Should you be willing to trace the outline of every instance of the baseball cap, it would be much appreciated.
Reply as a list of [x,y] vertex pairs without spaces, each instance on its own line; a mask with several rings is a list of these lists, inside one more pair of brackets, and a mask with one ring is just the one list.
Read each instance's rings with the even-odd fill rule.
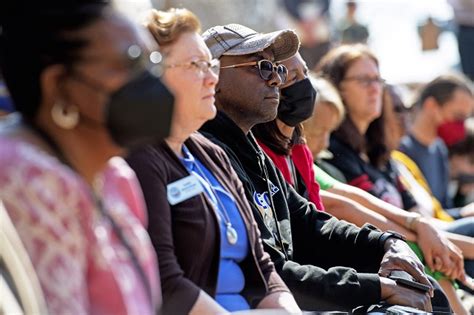
[[292,30],[281,30],[269,33],[259,33],[245,26],[238,24],[227,24],[229,25],[211,27],[202,34],[203,39],[211,52],[213,58],[219,58],[223,55],[244,55],[251,54],[262,51],[271,46],[276,61],[280,61],[285,60],[293,56],[298,50],[300,42],[296,33]]

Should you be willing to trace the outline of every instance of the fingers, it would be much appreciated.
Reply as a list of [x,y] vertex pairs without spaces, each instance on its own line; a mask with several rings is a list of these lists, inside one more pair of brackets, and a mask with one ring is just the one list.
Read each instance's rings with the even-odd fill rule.
[[462,279],[462,283],[472,290],[474,290],[474,279],[469,276],[465,275],[464,274],[464,279]]
[[434,267],[429,267],[433,270],[442,270],[442,269],[445,264],[443,263],[443,259],[438,256],[437,256],[435,257],[434,258]]
[[407,268],[404,270],[407,272],[418,282],[428,285],[431,289],[430,290],[430,296],[433,296],[434,293],[432,284],[431,283],[427,277],[423,270],[424,269],[422,265],[417,263],[417,262],[412,263],[414,264],[408,263],[406,264]]
[[420,291],[409,288],[403,286],[397,285],[393,289],[393,293],[386,301],[390,304],[394,304],[404,305],[412,307],[429,312],[432,312],[432,308],[430,296],[425,293],[421,293]]
[[433,253],[430,251],[425,251],[427,252],[422,254],[424,254],[424,258],[427,265],[431,270],[437,270],[437,263],[436,259],[439,257],[433,257]]
[[462,251],[459,247],[450,241],[450,246],[451,244],[450,249],[451,247],[452,251],[458,255],[459,259],[463,260],[464,259]]
[[[431,298],[428,293],[417,293],[418,296],[419,294],[418,302],[418,306],[417,304],[416,308],[429,312],[432,312],[432,309]],[[412,293],[413,295],[413,290]]]

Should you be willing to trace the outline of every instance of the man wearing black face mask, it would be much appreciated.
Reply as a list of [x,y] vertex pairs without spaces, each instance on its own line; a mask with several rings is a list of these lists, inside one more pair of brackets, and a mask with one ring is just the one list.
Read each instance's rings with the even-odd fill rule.
[[[392,269],[406,270],[419,282],[429,284],[420,262],[410,251],[406,244],[395,233],[382,233],[374,227],[367,225],[360,229],[320,211],[295,191],[271,161],[262,151],[250,130],[257,124],[276,119],[279,102],[279,88],[286,79],[304,82],[301,78],[297,78],[275,62],[286,59],[295,53],[294,44],[275,41],[274,33],[261,34],[240,25],[216,26],[204,32],[203,36],[214,58],[219,58],[221,62],[220,80],[216,88],[216,105],[218,112],[216,118],[203,126],[200,131],[225,150],[242,183],[261,233],[262,243],[274,262],[276,268],[294,295],[300,307],[309,310],[350,310],[359,305],[368,305],[385,300],[389,303],[413,306],[427,310],[432,310],[428,295],[399,286],[387,277]],[[310,91],[309,96],[302,97],[287,91],[287,99],[300,100],[282,107],[282,117],[290,124],[304,120],[311,109],[301,110],[301,106],[313,106],[304,99],[311,99],[314,92]]]

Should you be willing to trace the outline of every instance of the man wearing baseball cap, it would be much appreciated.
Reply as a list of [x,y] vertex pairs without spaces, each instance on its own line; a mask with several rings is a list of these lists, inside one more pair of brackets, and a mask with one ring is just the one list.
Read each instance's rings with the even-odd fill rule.
[[301,308],[309,310],[350,310],[357,306],[374,304],[384,300],[391,304],[402,304],[426,310],[432,310],[428,293],[420,293],[400,286],[387,277],[392,269],[405,270],[417,281],[431,286],[423,271],[423,266],[399,235],[387,232],[383,233],[369,225],[359,228],[317,210],[314,205],[296,193],[273,164],[260,149],[251,132],[254,125],[272,120],[276,117],[279,103],[279,88],[289,75],[287,69],[278,63],[294,55],[299,47],[298,37],[292,30],[285,30],[263,34],[237,24],[216,26],[205,31],[202,35],[214,58],[220,59],[221,65],[220,78],[215,95],[218,112],[216,118],[203,126],[201,132],[225,150],[242,182],[244,190],[258,224],[265,249],[271,256],[279,273],[292,291]]

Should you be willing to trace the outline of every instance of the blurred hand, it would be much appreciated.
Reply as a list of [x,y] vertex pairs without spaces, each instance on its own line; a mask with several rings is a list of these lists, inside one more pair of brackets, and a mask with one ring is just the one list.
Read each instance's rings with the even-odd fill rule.
[[423,218],[421,218],[417,221],[415,230],[417,235],[417,242],[423,253],[425,261],[429,268],[435,271],[440,271],[450,278],[455,279],[459,279],[464,276],[464,258],[461,250],[436,229],[429,221]]
[[424,271],[424,266],[413,251],[409,247],[404,241],[394,238],[389,238],[385,244],[385,254],[382,259],[381,265],[378,274],[382,277],[388,277],[392,271],[397,270],[407,271],[417,282],[428,285],[431,289],[430,292],[430,296],[433,296],[433,288]]
[[401,305],[413,307],[424,311],[431,312],[432,310],[431,300],[428,294],[417,290],[408,288],[398,285],[397,285],[395,281],[385,277],[380,277],[381,287],[381,298],[390,304],[395,305]]
[[257,307],[259,309],[270,309],[274,310],[276,309],[285,311],[289,314],[300,314],[302,313],[295,300],[292,294],[288,292],[275,292],[264,297],[260,302]]

